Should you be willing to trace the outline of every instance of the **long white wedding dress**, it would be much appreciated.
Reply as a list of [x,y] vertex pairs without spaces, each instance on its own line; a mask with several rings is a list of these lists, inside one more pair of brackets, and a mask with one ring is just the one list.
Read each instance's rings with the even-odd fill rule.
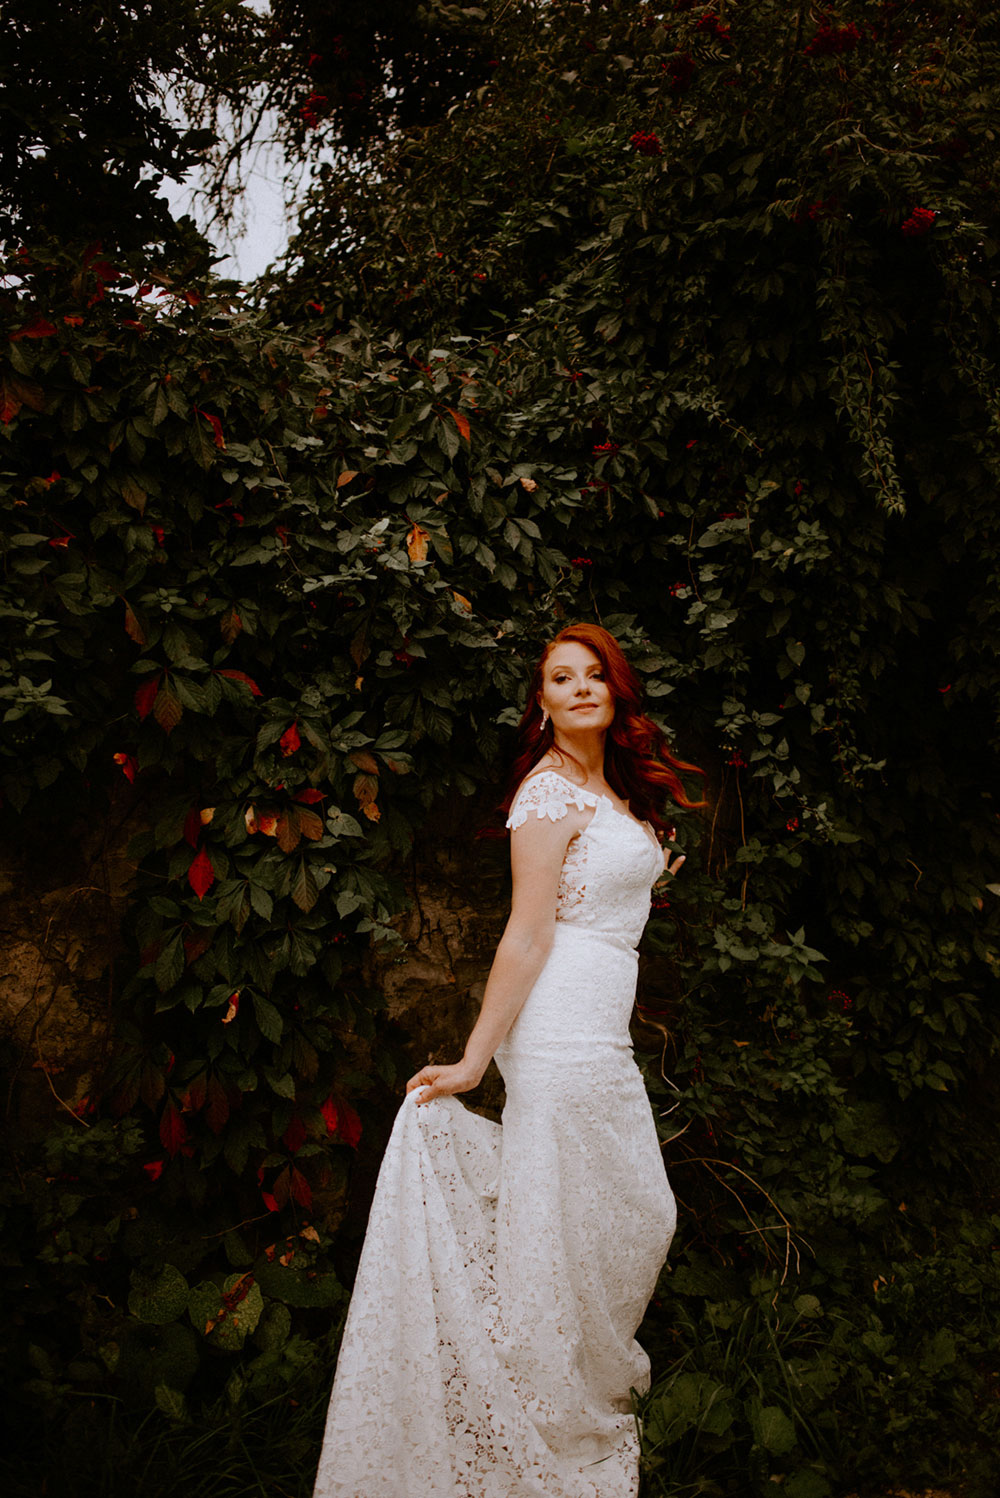
[[571,804],[595,813],[564,856],[552,952],[496,1057],[507,1088],[502,1127],[469,1111],[453,1096],[417,1107],[415,1091],[402,1104],[382,1165],[338,1362],[314,1498],[632,1498],[638,1487],[638,1449],[629,1390],[648,1388],[649,1361],[634,1338],[669,1247],[676,1218],[649,1103],[627,1034],[635,994],[636,946],[649,913],[651,885],[663,870],[662,853],[650,828],[550,770],[524,782],[507,823],[516,828],[531,814],[558,820]]

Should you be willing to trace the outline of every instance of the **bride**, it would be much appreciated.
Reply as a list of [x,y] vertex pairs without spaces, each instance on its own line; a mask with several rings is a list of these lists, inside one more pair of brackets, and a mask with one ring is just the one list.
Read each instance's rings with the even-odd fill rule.
[[[638,1447],[629,1391],[648,1387],[649,1361],[634,1338],[671,1242],[676,1215],[648,1099],[628,1041],[640,939],[657,877],[677,874],[685,859],[665,853],[658,841],[666,799],[690,808],[678,771],[702,772],[672,757],[663,734],[641,711],[641,684],[612,635],[597,625],[579,624],[563,630],[547,645],[531,682],[506,809],[511,834],[512,904],[476,1023],[456,1064],[425,1066],[410,1079],[381,1169],[334,1382],[314,1498],[632,1498],[638,1487]],[[507,1087],[502,1126],[467,1110],[453,1095],[474,1089],[494,1057]]]

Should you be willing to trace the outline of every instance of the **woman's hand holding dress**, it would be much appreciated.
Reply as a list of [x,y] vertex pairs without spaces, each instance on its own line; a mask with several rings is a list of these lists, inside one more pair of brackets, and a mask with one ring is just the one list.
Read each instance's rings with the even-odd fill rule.
[[431,1101],[435,1097],[469,1091],[479,1084],[498,1045],[505,1037],[544,966],[552,947],[559,882],[567,847],[590,819],[588,814],[575,809],[558,821],[532,817],[511,833],[512,908],[490,972],[478,1020],[469,1037],[462,1061],[451,1065],[427,1065],[407,1081],[406,1092],[424,1087],[417,1105]]

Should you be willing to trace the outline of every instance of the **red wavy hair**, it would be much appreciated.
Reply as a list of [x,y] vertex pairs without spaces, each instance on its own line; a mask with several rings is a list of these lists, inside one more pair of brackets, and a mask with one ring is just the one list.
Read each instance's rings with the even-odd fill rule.
[[598,625],[585,622],[565,627],[546,646],[530,681],[527,705],[518,726],[518,745],[501,809],[505,820],[519,785],[535,764],[555,745],[551,721],[543,725],[539,699],[543,685],[545,664],[555,647],[571,641],[587,647],[600,661],[615,707],[615,716],[605,738],[605,780],[639,820],[649,821],[658,833],[664,829],[664,805],[667,799],[689,810],[707,805],[706,799],[690,800],[680,778],[682,773],[706,776],[703,770],[672,755],[664,732],[642,711],[643,686],[612,633]]

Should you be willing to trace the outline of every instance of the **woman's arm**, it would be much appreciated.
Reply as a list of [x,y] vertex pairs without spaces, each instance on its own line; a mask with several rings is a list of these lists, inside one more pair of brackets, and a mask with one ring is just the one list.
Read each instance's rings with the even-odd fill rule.
[[493,961],[478,1019],[469,1037],[461,1062],[450,1066],[425,1066],[408,1081],[406,1091],[425,1086],[420,1104],[438,1096],[468,1091],[479,1083],[495,1051],[507,1033],[541,971],[553,942],[558,887],[565,853],[571,839],[589,820],[589,816],[571,809],[558,822],[532,816],[511,833],[512,900],[510,915]]

